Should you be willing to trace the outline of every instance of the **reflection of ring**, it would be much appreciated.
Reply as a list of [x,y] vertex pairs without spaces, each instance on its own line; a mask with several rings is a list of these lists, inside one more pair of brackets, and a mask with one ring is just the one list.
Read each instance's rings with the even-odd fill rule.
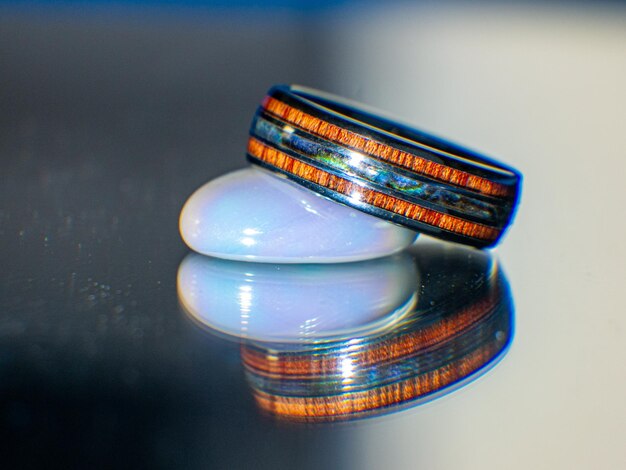
[[433,236],[479,247],[488,247],[496,243],[511,220],[517,202],[521,175],[514,170],[455,145],[419,131],[369,113],[340,98],[310,89],[292,86],[278,86],[271,89],[255,116],[248,145],[248,157],[251,162],[280,173],[304,186],[330,198],[368,213]]
[[507,281],[492,257],[485,253],[468,257],[467,249],[447,250],[429,249],[415,252],[417,264],[424,269],[421,295],[414,309],[399,322],[377,334],[299,344],[247,342],[242,345],[242,358],[254,396],[260,408],[279,418],[298,421],[328,421],[352,419],[384,413],[419,404],[452,391],[473,380],[493,366],[507,351],[513,332],[513,307]]

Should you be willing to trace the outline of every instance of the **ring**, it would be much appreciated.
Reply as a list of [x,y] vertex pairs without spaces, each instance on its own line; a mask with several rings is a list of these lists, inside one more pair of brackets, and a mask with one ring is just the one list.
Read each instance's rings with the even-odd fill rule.
[[323,92],[297,86],[278,85],[272,88],[258,109],[252,123],[246,156],[250,162],[280,174],[324,196],[367,213],[431,236],[482,248],[495,245],[512,220],[519,197],[521,174],[515,170],[457,145],[369,112],[362,106]]

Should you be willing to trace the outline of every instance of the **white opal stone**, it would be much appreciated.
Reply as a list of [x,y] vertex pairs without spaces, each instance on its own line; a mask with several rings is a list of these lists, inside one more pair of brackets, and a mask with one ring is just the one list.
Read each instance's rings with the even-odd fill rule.
[[385,256],[399,251],[410,245],[416,238],[416,233],[322,197],[285,179],[256,168],[248,168],[229,173],[210,182],[198,189],[188,200],[182,210],[180,220],[180,232],[187,245],[197,252],[226,259],[265,262],[288,263],[322,263],[345,262],[369,259]]
[[340,337],[371,334],[393,324],[410,311],[417,301],[418,274],[415,262],[407,252],[375,260],[352,263],[330,264],[285,264],[251,263],[224,260],[192,253],[183,260],[178,270],[178,290],[180,302],[187,314],[203,325],[232,337],[261,341],[297,343]]

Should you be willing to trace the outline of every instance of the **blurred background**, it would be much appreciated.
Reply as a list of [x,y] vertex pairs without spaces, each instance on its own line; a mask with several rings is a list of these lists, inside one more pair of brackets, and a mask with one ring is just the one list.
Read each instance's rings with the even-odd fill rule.
[[[0,2],[0,421],[4,461],[24,466],[129,466],[157,468],[523,468],[626,468],[623,427],[626,420],[623,286],[626,279],[624,237],[626,209],[626,6],[620,2],[329,2],[184,1]],[[177,233],[178,212],[193,190],[221,173],[245,166],[245,143],[251,116],[267,89],[274,83],[296,83],[326,90],[373,105],[420,127],[482,151],[521,170],[526,179],[516,221],[496,251],[511,284],[516,306],[516,337],[511,352],[495,370],[458,393],[412,410],[351,425],[293,427],[258,416],[242,375],[237,346],[202,333],[180,313],[176,293],[176,271],[187,250]]]

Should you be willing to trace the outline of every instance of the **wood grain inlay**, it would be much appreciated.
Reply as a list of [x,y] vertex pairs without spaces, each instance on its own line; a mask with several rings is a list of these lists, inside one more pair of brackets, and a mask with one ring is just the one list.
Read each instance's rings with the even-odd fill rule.
[[398,149],[325,121],[295,108],[268,95],[261,104],[265,110],[284,121],[318,136],[336,143],[341,144],[385,161],[413,171],[418,174],[491,196],[502,197],[512,197],[515,191],[512,187],[441,164]]

